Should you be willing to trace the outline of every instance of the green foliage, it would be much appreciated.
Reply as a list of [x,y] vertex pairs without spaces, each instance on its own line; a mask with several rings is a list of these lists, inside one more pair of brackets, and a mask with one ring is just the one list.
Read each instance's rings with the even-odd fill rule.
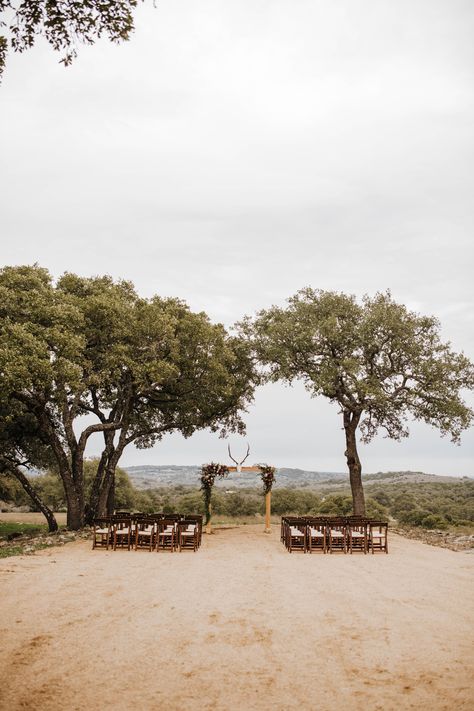
[[[342,515],[344,516],[353,514],[353,506],[352,497],[348,495],[338,494],[334,494],[325,497],[321,504],[317,513],[332,515]],[[388,515],[387,508],[370,496],[366,501],[366,515],[371,518],[379,518],[386,519]]]
[[10,476],[4,475],[0,475],[0,500],[19,506],[30,505],[31,501],[18,481]]
[[263,492],[265,495],[271,492],[275,481],[275,476],[276,468],[267,464],[260,464],[259,466],[261,474]]
[[[457,483],[382,484],[383,486],[371,485],[367,502],[367,515],[372,518],[391,518],[410,525],[439,528],[468,525],[474,523],[474,480],[462,480]],[[348,490],[319,492],[306,488],[302,490],[279,488],[272,491],[272,513],[277,516],[290,514],[301,515],[347,515],[352,513],[352,500]],[[164,503],[170,507],[170,511],[181,511],[185,513],[204,513],[201,496],[197,489],[178,487],[164,487],[159,489],[138,492],[142,504],[136,508],[146,511],[162,511]],[[213,495],[213,514],[230,517],[253,516],[264,513],[264,500],[258,489],[245,489],[229,492],[214,486]]]
[[[32,477],[31,480],[45,504],[55,512],[66,510],[66,501],[63,484],[59,475],[53,472],[49,472],[42,475]],[[116,473],[115,496],[116,509],[133,510],[137,508],[137,502],[138,494],[125,471],[118,467]],[[98,459],[87,459],[84,464],[85,486],[86,494],[89,493],[97,468]],[[24,493],[20,504],[14,499],[5,497],[4,501],[9,501],[18,505],[30,505],[32,510],[38,510]],[[6,477],[0,477],[0,482]]]
[[[115,472],[115,508],[118,510],[133,510],[136,505],[136,497],[137,491],[133,485],[127,473],[118,466]],[[91,458],[84,461],[84,472],[86,496],[88,496],[97,471],[98,459]]]
[[262,498],[254,493],[237,491],[220,496],[221,502],[216,507],[216,513],[226,515],[233,517],[250,516],[254,516],[258,513],[262,513]]
[[307,288],[290,298],[287,308],[274,307],[259,312],[254,319],[247,318],[240,325],[241,333],[252,343],[256,356],[265,367],[264,376],[267,380],[290,382],[301,380],[312,397],[323,396],[341,408],[346,438],[346,457],[350,473],[354,510],[358,513],[364,512],[364,498],[361,480],[361,465],[357,454],[356,433],[358,427],[364,442],[369,442],[381,428],[389,438],[398,440],[409,435],[406,424],[408,417],[426,422],[458,443],[462,431],[472,424],[474,413],[462,399],[462,389],[474,389],[474,365],[462,354],[455,354],[448,344],[440,342],[438,319],[419,315],[394,302],[389,292],[376,294],[373,298],[365,296],[360,304],[354,296]]
[[20,555],[23,553],[23,547],[16,545],[12,545],[10,546],[0,547],[0,559]]
[[[13,427],[17,433],[15,457],[30,460],[31,442],[42,443],[34,453],[34,464],[44,452],[54,457],[54,466],[62,478],[68,505],[68,525],[82,526],[85,507],[83,456],[89,437],[98,432],[104,439],[104,449],[91,492],[90,511],[96,511],[105,498],[124,448],[133,442],[139,447],[150,447],[169,432],[178,431],[187,438],[203,427],[224,434],[230,431],[244,432],[244,424],[240,415],[252,398],[256,380],[248,345],[228,335],[221,324],[212,324],[204,313],[193,313],[181,300],[159,298],[141,299],[128,281],[115,282],[109,277],[82,278],[72,274],[64,274],[55,285],[47,271],[36,267],[6,267],[0,271],[0,409],[9,428],[4,438],[0,427],[0,456],[4,441],[10,454]],[[95,418],[93,424],[81,425],[83,415]],[[74,511],[74,523],[69,518],[70,511]]]
[[[33,46],[37,36],[42,36],[57,51],[61,52],[63,56],[60,61],[67,67],[77,55],[77,43],[92,44],[104,34],[114,43],[128,40],[133,30],[133,19],[132,12],[138,4],[138,0],[91,0],[51,2],[51,0],[0,0],[0,27],[6,24],[7,36],[0,37],[0,77],[3,71],[9,46],[15,51],[23,52]],[[13,11],[13,17],[3,19],[2,15],[8,10]]]
[[467,525],[474,522],[474,480],[461,480],[455,483],[436,483],[383,484],[383,487],[374,485],[370,488],[371,496],[386,507],[393,518],[403,524],[443,529],[447,526],[458,526]]
[[454,441],[458,441],[461,431],[471,424],[474,414],[461,397],[461,388],[474,388],[474,366],[464,355],[455,353],[439,339],[439,322],[433,317],[420,316],[392,300],[390,293],[379,293],[373,298],[365,296],[362,304],[358,304],[354,296],[307,288],[290,298],[287,310],[275,307],[259,313],[254,321],[248,319],[241,324],[242,332],[250,337],[258,355],[267,368],[267,377],[272,381],[301,379],[312,396],[322,395],[341,406],[344,411],[364,413],[359,425],[364,441],[370,441],[380,427],[391,437],[398,439],[407,435],[405,419],[408,414],[438,428],[442,434],[450,434]]
[[[44,503],[55,512],[59,512],[66,511],[67,507],[63,484],[59,476],[54,473],[46,473],[46,474],[35,477],[33,481],[35,487]],[[31,508],[35,510],[34,503]]]
[[[440,529],[448,527],[472,525],[474,521],[474,480],[461,480],[455,483],[415,483],[372,485],[367,500],[367,515],[373,518],[392,518],[402,524]],[[125,472],[117,469],[117,508],[145,512],[180,512],[186,514],[204,514],[205,510],[201,491],[197,488],[184,486],[164,487],[148,490],[138,490],[134,488]],[[272,513],[276,516],[291,514],[300,515],[347,515],[352,513],[352,500],[348,490],[336,491],[328,489],[317,491],[306,488],[299,490],[295,489],[277,488],[272,491]],[[254,488],[227,491],[220,487],[214,487],[212,497],[213,515],[235,518],[250,517],[264,514],[264,500],[260,491]],[[47,504],[56,510],[64,507],[64,495],[59,477],[51,473],[34,479]],[[88,487],[96,465],[95,460],[88,460],[86,467]],[[19,502],[8,498],[8,489],[3,489],[5,501]]]
[[12,542],[3,544],[0,548],[0,559],[18,555],[24,554],[24,549],[23,545],[18,545],[17,537],[22,536],[31,536],[31,540],[28,541],[33,549],[36,550],[46,547],[43,542],[35,540],[36,535],[46,533],[49,528],[43,524],[33,524],[13,522],[8,522],[0,521],[0,540],[5,541],[9,540]]
[[296,515],[315,514],[319,511],[320,499],[313,491],[300,491],[292,489],[286,489],[282,488],[273,490],[272,495],[272,511],[274,514],[283,515],[292,513]]
[[12,534],[22,535],[29,534],[33,535],[34,534],[43,533],[47,532],[47,526],[43,524],[35,524],[0,521],[0,539],[7,539],[12,536]]
[[213,488],[216,478],[224,479],[228,474],[229,472],[228,466],[221,464],[212,462],[202,466],[200,479],[201,483],[201,490],[203,493],[203,499],[205,515],[205,523],[208,524],[211,519],[211,504]]
[[318,513],[330,515],[350,515],[352,512],[352,497],[339,494],[329,496],[325,497],[320,506]]

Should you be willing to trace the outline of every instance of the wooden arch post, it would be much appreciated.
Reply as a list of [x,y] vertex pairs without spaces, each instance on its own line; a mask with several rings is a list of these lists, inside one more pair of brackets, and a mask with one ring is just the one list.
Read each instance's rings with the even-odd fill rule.
[[210,535],[212,532],[211,520],[212,516],[212,503],[209,503],[209,519],[205,527],[205,532]]
[[271,490],[265,494],[265,530],[264,532],[268,534],[271,533]]

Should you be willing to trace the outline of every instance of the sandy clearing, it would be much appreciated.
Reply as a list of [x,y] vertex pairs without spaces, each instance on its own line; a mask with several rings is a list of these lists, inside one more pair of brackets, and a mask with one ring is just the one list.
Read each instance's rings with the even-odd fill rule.
[[0,637],[0,709],[20,709],[82,711],[106,703],[116,709],[201,709],[217,711],[287,709],[332,711],[346,706],[356,711],[385,709],[473,709],[474,555],[435,548],[392,535],[390,555],[289,555],[280,544],[276,527],[271,536],[264,536],[260,527],[247,526],[207,535],[199,552],[181,554],[91,550],[89,542],[80,541],[31,556],[0,560]]

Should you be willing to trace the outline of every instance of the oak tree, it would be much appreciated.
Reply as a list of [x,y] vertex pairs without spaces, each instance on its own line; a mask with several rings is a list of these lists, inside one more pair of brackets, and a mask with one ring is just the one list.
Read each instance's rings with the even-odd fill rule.
[[[253,397],[254,371],[248,348],[240,339],[229,336],[221,324],[212,324],[204,313],[194,313],[179,299],[156,297],[141,299],[129,282],[115,282],[109,277],[84,278],[65,273],[55,284],[46,270],[36,267],[7,267],[0,271],[0,386],[2,399],[21,404],[24,411],[34,418],[42,442],[49,447],[65,489],[68,527],[78,528],[95,516],[113,508],[114,473],[125,448],[132,443],[139,447],[149,447],[170,432],[179,432],[187,438],[197,430],[208,428],[212,431],[245,431],[241,413]],[[84,461],[88,442],[92,436],[102,438],[102,449],[88,501],[85,496]]]
[[364,297],[360,304],[353,295],[305,288],[289,299],[288,308],[273,307],[259,312],[254,319],[247,318],[241,325],[242,332],[251,339],[257,356],[266,367],[266,377],[271,381],[287,381],[302,380],[312,397],[323,396],[339,406],[345,433],[345,451],[352,492],[354,514],[365,514],[365,503],[362,482],[362,468],[357,448],[358,431],[363,442],[369,442],[380,429],[391,439],[399,440],[409,434],[407,426],[408,418],[425,421],[458,443],[462,431],[472,424],[474,413],[463,400],[462,390],[474,388],[474,366],[464,355],[453,352],[449,343],[441,342],[438,319],[419,315],[393,300],[389,292]]

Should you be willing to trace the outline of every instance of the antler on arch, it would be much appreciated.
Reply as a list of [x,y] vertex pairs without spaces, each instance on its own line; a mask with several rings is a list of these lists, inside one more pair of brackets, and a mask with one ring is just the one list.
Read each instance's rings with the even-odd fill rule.
[[228,450],[229,456],[232,460],[237,466],[241,466],[246,460],[248,457],[250,453],[250,447],[248,443],[247,444],[247,451],[246,455],[243,460],[239,462],[233,458],[231,452],[230,448],[230,444],[228,444]]

